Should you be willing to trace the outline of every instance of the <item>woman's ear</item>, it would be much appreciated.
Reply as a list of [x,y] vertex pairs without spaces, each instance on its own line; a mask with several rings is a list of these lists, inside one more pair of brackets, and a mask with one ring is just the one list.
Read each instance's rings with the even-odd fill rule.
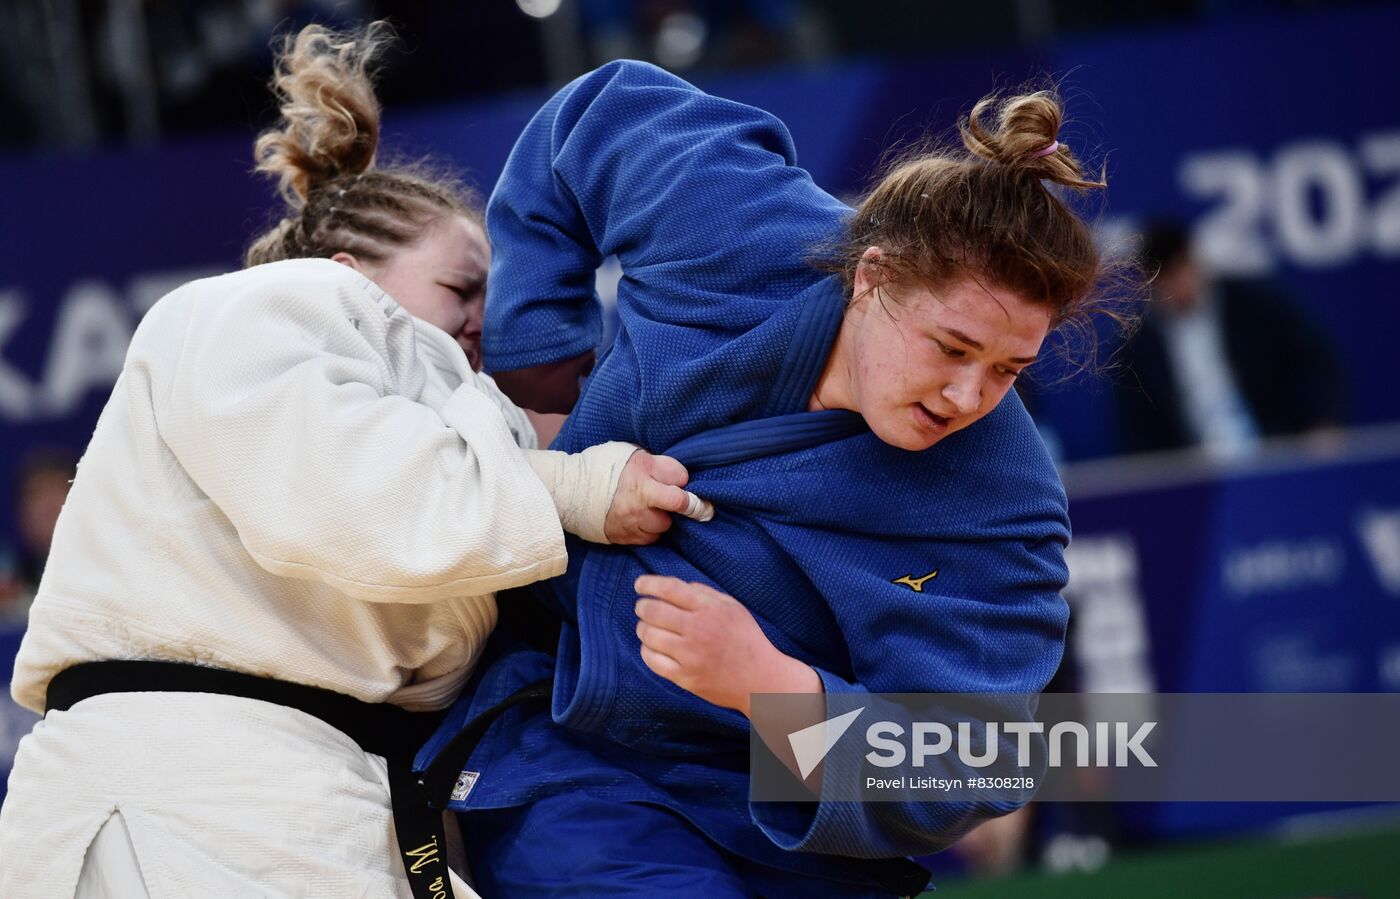
[[873,246],[866,249],[857,265],[853,285],[852,305],[863,305],[864,299],[872,293],[875,287],[879,286],[884,280],[884,273],[879,263],[883,256],[883,250],[879,247]]
[[331,260],[349,267],[363,274],[368,274],[358,259],[348,252],[341,251],[334,254],[330,257]]

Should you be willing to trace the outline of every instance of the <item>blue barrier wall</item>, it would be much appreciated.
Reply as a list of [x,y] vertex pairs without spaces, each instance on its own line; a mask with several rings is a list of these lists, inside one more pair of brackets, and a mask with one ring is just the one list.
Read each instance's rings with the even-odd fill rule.
[[[1348,447],[1311,448],[1304,443],[1274,447],[1267,456],[1233,468],[1212,467],[1198,459],[1162,458],[1082,465],[1066,472],[1075,537],[1070,549],[1071,650],[1077,685],[1085,692],[1187,692],[1336,693],[1400,691],[1400,427],[1373,428]],[[1321,804],[1161,804],[1118,808],[1131,832],[1144,838],[1257,828],[1288,815],[1325,811]],[[1318,739],[1321,735],[1298,733],[1298,740]]]

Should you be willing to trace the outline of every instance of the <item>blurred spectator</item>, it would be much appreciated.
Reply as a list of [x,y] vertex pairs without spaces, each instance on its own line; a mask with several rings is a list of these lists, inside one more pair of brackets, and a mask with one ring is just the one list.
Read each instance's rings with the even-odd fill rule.
[[[316,21],[336,28],[388,15],[408,39],[393,60],[379,95],[391,104],[455,98],[541,84],[546,76],[538,22],[508,0],[475,4],[430,4],[380,0],[223,0],[118,2],[114,0],[49,0],[0,5],[0,147],[54,146],[79,148],[114,140],[150,144],[169,134],[230,127],[252,129],[267,123],[275,107],[266,88],[275,36]],[[462,46],[472,46],[472,65],[462,64]]]
[[1219,458],[1249,453],[1261,438],[1323,430],[1339,426],[1344,420],[1344,381],[1339,354],[1329,334],[1305,314],[1292,299],[1271,283],[1209,276],[1194,254],[1187,230],[1179,222],[1162,220],[1151,225],[1143,234],[1142,255],[1147,272],[1157,272],[1141,330],[1125,345],[1117,394],[1121,449],[1130,453],[1196,446]]
[[355,12],[356,3],[335,4],[321,0],[201,0],[195,3],[53,0],[43,3],[0,4],[0,74],[7,76],[0,85],[0,109],[14,109],[17,128],[0,129],[0,144],[41,144],[78,147],[117,137],[135,143],[155,141],[164,131],[259,123],[270,109],[265,87],[271,56],[268,44],[276,28],[314,19],[332,21]]
[[20,467],[17,486],[16,515],[20,544],[8,567],[8,572],[0,571],[0,626],[23,623],[44,569],[57,520],[76,470],[76,463],[71,455],[58,451],[39,451],[29,456]]
[[0,548],[0,634],[13,630],[21,629],[26,620],[32,593],[26,589],[19,577],[16,557],[7,550]]

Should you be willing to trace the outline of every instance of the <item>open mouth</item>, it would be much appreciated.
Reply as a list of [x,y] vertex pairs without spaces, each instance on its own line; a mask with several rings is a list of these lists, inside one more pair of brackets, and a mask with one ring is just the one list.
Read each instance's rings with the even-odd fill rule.
[[916,414],[922,425],[928,429],[942,431],[947,429],[950,423],[950,418],[938,415],[934,413],[921,403],[915,403]]

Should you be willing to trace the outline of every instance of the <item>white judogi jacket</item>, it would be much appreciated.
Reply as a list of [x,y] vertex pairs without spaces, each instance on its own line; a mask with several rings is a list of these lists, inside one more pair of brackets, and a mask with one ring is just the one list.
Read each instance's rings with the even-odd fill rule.
[[563,535],[552,499],[524,459],[501,411],[519,413],[486,379],[471,372],[464,354],[447,334],[410,316],[363,275],[330,260],[295,260],[188,283],[152,307],[135,333],[123,372],[96,428],[62,515],[16,666],[12,690],[18,703],[41,712],[49,677],[76,662],[109,658],[143,658],[195,662],[337,690],[367,701],[437,709],[454,699],[496,617],[492,592],[560,574],[566,563]]
[[[326,259],[270,264],[185,285],[155,304],[135,333],[124,368],[87,449],[62,515],[15,668],[12,690],[18,703],[41,712],[51,676],[78,661],[137,658],[191,662],[303,683],[419,710],[446,706],[460,689],[497,617],[492,592],[560,574],[567,560],[555,504],[519,450],[535,440],[527,421],[444,333],[413,318],[358,272]],[[297,773],[334,767],[352,789],[289,775],[277,783],[280,806],[297,810],[296,833],[343,829],[346,816],[361,815],[366,842],[335,851],[335,868],[375,896],[390,864],[387,794],[354,742],[301,712],[230,697],[185,697],[172,706],[168,694],[116,694],[89,700],[41,722],[21,746],[0,826],[0,896],[67,895],[93,835],[114,808],[122,811],[138,853],[167,893],[199,886],[160,872],[165,852],[218,859],[228,883],[255,884],[268,895],[295,893],[286,883],[305,883],[308,893],[340,895],[312,860],[316,841],[277,849],[277,839],[238,822],[240,801],[256,802],[266,766],[282,764]],[[134,782],[103,745],[123,732],[140,734],[165,787]],[[202,787],[205,812],[160,823],[165,800],[144,795],[175,792]],[[221,765],[241,766],[252,783],[218,788]],[[264,746],[263,758],[229,758],[252,744]],[[279,850],[299,873],[284,883]],[[241,705],[258,707],[240,717],[216,712]],[[200,833],[223,819],[229,832]],[[258,733],[249,742],[245,727],[255,717]]]

